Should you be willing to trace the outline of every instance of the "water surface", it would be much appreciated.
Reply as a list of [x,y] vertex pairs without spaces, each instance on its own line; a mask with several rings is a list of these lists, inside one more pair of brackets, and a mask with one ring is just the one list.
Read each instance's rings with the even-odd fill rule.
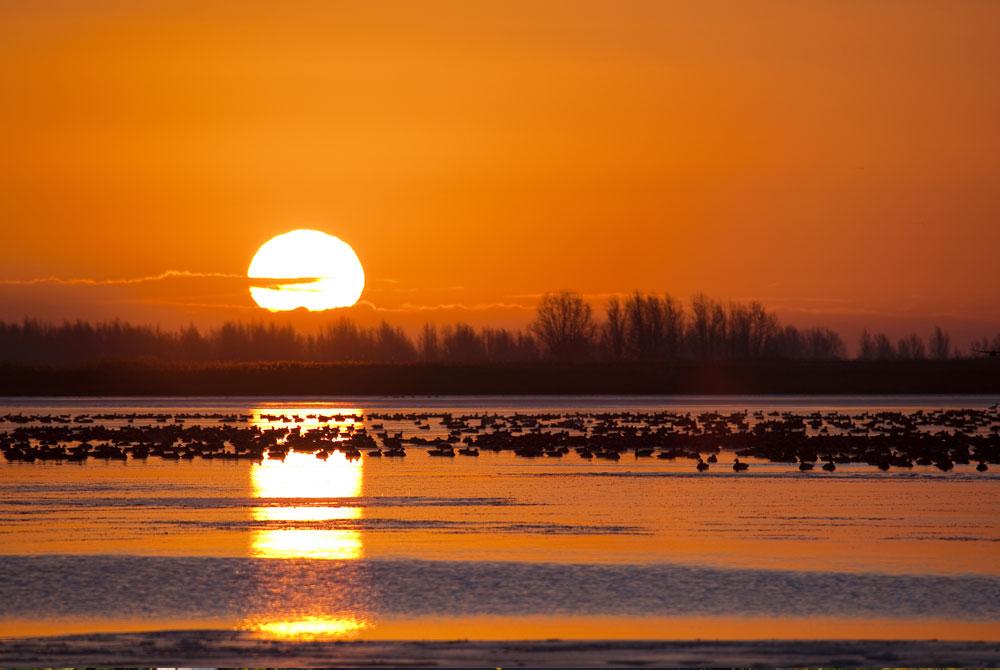
[[[1000,640],[1000,479],[963,464],[946,474],[928,466],[882,473],[866,465],[843,465],[834,473],[802,473],[792,464],[753,462],[750,473],[732,473],[729,453],[708,473],[696,473],[690,461],[625,458],[615,463],[566,458],[523,459],[506,452],[440,460],[412,447],[405,460],[289,452],[285,460],[168,462],[1,463],[0,473],[0,636],[14,636],[207,628],[248,631],[265,639],[909,639]],[[370,413],[451,412],[458,414],[630,411],[863,411],[991,407],[997,397],[760,397],[556,398],[143,399],[9,399],[0,415],[120,414],[97,423],[128,426],[127,414],[240,414],[263,430],[320,424],[317,414],[337,414],[336,424],[372,427]],[[379,418],[387,430],[412,430],[414,425]],[[421,435],[444,435],[447,431],[433,419]],[[161,419],[133,418],[131,425],[162,425]],[[185,423],[218,423],[218,418],[186,418]]]

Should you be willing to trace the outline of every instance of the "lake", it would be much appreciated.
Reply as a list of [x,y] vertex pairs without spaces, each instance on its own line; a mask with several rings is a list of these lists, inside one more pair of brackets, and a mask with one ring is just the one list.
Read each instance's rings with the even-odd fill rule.
[[[923,640],[1000,642],[1000,465],[979,473],[974,459],[945,471],[928,464],[881,471],[863,462],[838,463],[835,472],[801,471],[797,464],[747,457],[748,472],[732,471],[733,453],[724,448],[707,472],[697,472],[691,458],[642,458],[626,452],[616,461],[565,455],[527,459],[507,450],[435,459],[420,442],[409,444],[406,458],[289,449],[284,458],[203,458],[1,462],[0,474],[0,638],[225,630],[262,643],[335,641],[686,640]],[[82,428],[105,441],[151,431],[158,435],[201,427],[289,435],[325,427],[340,436],[360,433],[434,441],[505,430],[586,435],[603,420],[641,427],[644,414],[666,413],[678,417],[746,412],[747,427],[781,416],[819,414],[831,426],[845,416],[878,431],[875,416],[958,409],[980,412],[973,434],[996,435],[998,396],[742,397],[523,397],[60,399],[19,398],[0,400],[1,432],[35,427],[32,445],[45,430]],[[925,430],[948,431],[933,419]]]

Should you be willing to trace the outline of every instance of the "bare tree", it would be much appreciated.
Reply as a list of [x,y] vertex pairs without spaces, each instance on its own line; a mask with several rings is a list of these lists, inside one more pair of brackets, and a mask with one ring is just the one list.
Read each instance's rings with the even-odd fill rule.
[[608,357],[612,360],[620,360],[624,357],[626,340],[626,322],[621,300],[616,295],[608,301],[606,308],[606,320],[601,329],[601,340]]
[[442,338],[442,347],[445,358],[450,361],[461,362],[481,362],[486,360],[486,348],[482,337],[469,324],[459,323],[452,326],[446,326],[443,331]]
[[437,327],[427,322],[423,327],[419,335],[417,347],[420,359],[426,362],[434,362],[439,360],[441,354],[441,350]]
[[884,333],[876,333],[874,336],[875,356],[877,360],[893,360],[896,356],[896,351],[889,337]]
[[320,359],[329,360],[347,360],[360,361],[371,360],[372,339],[369,332],[363,330],[348,318],[342,317],[335,324],[329,325],[322,329],[315,339],[315,351]]
[[661,358],[663,354],[665,334],[664,314],[661,301],[657,296],[652,295],[646,296],[638,291],[626,300],[624,309],[626,320],[626,341],[629,352],[634,359],[647,360]]
[[375,360],[386,362],[408,362],[415,359],[417,352],[411,341],[402,329],[391,325],[383,320],[374,332],[374,344]]
[[864,329],[861,334],[859,340],[859,345],[858,360],[873,360],[876,358],[874,341],[871,335],[867,329]]
[[897,358],[897,353],[896,349],[887,335],[880,332],[872,334],[866,329],[861,333],[858,360],[891,360]]
[[759,358],[763,356],[768,342],[778,331],[780,327],[778,319],[774,314],[768,313],[761,303],[755,301],[750,303],[749,310],[750,329],[748,357],[753,358]]
[[546,356],[560,360],[574,360],[585,358],[590,352],[596,328],[594,322],[591,308],[579,294],[569,291],[564,291],[557,293],[544,295],[539,303],[535,319],[529,328],[536,337]]
[[688,331],[688,339],[692,352],[696,357],[704,359],[715,358],[723,358],[731,353],[726,350],[731,348],[729,338],[729,317],[724,306],[701,293],[693,297],[691,303],[692,317],[691,326]]
[[692,298],[691,305],[692,318],[688,334],[688,339],[690,343],[692,353],[698,358],[707,358],[711,356],[712,324],[712,301],[703,294],[697,294]]
[[991,356],[997,356],[996,352],[1000,352],[1000,332],[991,339],[987,336],[982,337],[981,339],[973,340],[971,344],[970,353],[974,356],[988,355]]
[[897,358],[904,360],[922,360],[926,358],[926,348],[923,340],[917,334],[913,333],[899,340],[896,349]]
[[929,339],[929,347],[930,357],[937,360],[946,360],[952,356],[951,341],[950,335],[939,326],[936,326]]
[[682,354],[685,326],[685,317],[683,305],[669,294],[665,294],[663,300],[664,343],[666,357],[670,359],[678,359]]

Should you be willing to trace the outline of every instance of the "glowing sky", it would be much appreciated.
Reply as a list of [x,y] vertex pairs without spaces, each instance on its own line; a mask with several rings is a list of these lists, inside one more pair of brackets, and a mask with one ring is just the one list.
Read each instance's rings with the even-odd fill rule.
[[[639,288],[763,300],[798,322],[883,326],[941,321],[988,332],[1000,329],[1000,76],[1000,2],[887,2],[435,2],[93,2],[0,2],[0,227],[0,318],[85,316],[171,323],[260,316],[240,279],[259,244],[293,228],[319,228],[350,242],[366,267],[366,307],[392,319],[519,323],[541,292],[569,286],[595,298]],[[123,284],[23,283],[45,277],[99,280],[156,277],[173,270],[196,274]]]

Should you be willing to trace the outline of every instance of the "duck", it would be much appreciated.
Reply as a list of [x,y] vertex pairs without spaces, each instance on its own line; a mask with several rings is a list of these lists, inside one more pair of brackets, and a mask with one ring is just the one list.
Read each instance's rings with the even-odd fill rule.
[[735,472],[745,471],[749,469],[749,464],[740,461],[737,457],[734,462],[732,467]]
[[454,457],[456,452],[450,447],[438,447],[440,448],[431,449],[427,451],[429,456],[443,457]]
[[935,466],[942,471],[946,472],[952,470],[954,466],[954,462],[948,457],[944,457],[935,463]]

